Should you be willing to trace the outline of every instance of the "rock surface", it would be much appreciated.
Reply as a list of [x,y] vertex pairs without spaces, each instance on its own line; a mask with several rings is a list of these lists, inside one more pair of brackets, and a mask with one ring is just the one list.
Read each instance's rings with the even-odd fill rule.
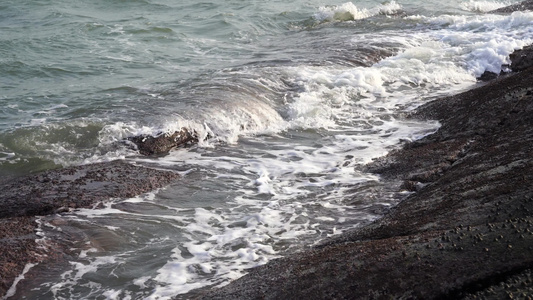
[[508,6],[491,11],[490,13],[511,13],[515,11],[520,11],[533,10],[533,0],[527,0],[522,2]]
[[126,198],[135,196],[167,185],[178,178],[178,174],[167,171],[155,170],[118,161],[54,170],[4,181],[0,183],[0,246],[0,296],[5,295],[16,277],[21,274],[25,266],[29,263],[34,263],[44,260],[53,260],[55,255],[60,255],[48,250],[59,246],[50,241],[46,246],[35,241],[40,237],[36,234],[37,224],[35,216],[67,211],[76,208],[91,207],[101,201],[105,201],[111,198]]
[[146,135],[135,136],[127,139],[134,143],[141,154],[149,156],[150,155],[163,155],[168,153],[172,149],[177,147],[184,146],[198,142],[197,136],[193,131],[192,133],[188,130],[186,128],[182,128],[179,132],[177,131],[171,134],[164,133],[156,136]]
[[[533,296],[533,111],[533,91],[532,46],[512,56],[511,69],[523,71],[513,76],[504,76],[478,89],[430,103],[418,109],[412,118],[437,119],[444,125],[438,131],[364,167],[368,171],[379,173],[384,177],[404,180],[403,189],[416,191],[380,220],[360,230],[345,234],[310,251],[273,261],[264,266],[251,270],[250,274],[221,289],[212,290],[199,297],[206,299],[291,299],[299,297],[312,299],[375,298],[525,298]],[[166,185],[179,177],[176,173],[147,169],[118,161],[50,171],[0,182],[0,296],[5,295],[11,285],[27,264],[44,259],[53,260],[54,253],[36,242],[36,216],[92,206],[107,199],[131,197]],[[183,130],[170,135],[130,137],[142,154],[151,155],[163,154],[178,146],[196,142],[195,135]],[[529,5],[527,1],[521,7]]]
[[518,72],[521,71],[525,70],[533,66],[533,45],[530,45],[514,52],[510,56],[511,62],[512,60],[511,67],[512,71]]
[[495,80],[479,88],[454,96],[432,102],[419,108],[412,118],[438,119],[443,126],[436,132],[364,167],[368,171],[379,173],[385,178],[403,179],[406,190],[418,190],[406,198],[386,216],[365,228],[341,236],[309,251],[272,261],[265,265],[251,270],[249,274],[222,288],[210,291],[198,297],[204,299],[386,299],[394,298],[443,299],[486,297],[496,299],[533,297],[533,283],[531,273],[533,261],[533,68]]

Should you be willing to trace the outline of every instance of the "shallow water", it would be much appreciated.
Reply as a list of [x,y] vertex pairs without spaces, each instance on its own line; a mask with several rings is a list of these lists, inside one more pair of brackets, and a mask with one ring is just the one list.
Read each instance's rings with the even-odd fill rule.
[[[40,1],[4,1],[0,6],[0,172],[2,176],[22,175],[46,169],[117,159],[181,173],[183,179],[169,187],[131,199],[112,199],[101,209],[86,209],[39,219],[41,240],[75,237],[69,264],[48,271],[46,279],[26,283],[15,297],[47,299],[165,299],[224,284],[245,274],[246,270],[280,256],[310,247],[326,238],[363,225],[379,217],[402,197],[375,175],[363,173],[358,167],[405,143],[435,131],[439,123],[405,120],[404,115],[423,103],[473,87],[484,71],[500,72],[511,52],[533,42],[533,12],[516,12],[510,15],[495,15],[486,12],[517,1],[403,1],[382,3],[374,1],[211,1],[191,4],[180,1]],[[143,157],[123,140],[131,135],[170,132],[184,127],[199,133],[202,142],[190,148],[178,149],[163,157]]]

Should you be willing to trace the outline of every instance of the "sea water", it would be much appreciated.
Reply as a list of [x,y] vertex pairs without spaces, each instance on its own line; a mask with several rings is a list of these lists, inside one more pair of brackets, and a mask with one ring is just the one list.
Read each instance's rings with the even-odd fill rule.
[[[45,246],[52,240],[69,240],[71,253],[67,263],[48,269],[43,277],[17,281],[25,290],[13,286],[8,295],[30,299],[156,299],[187,298],[209,288],[224,285],[272,259],[308,248],[330,237],[372,222],[403,197],[376,175],[363,172],[361,166],[410,141],[436,131],[438,122],[406,120],[405,115],[421,104],[474,87],[485,71],[499,73],[509,62],[509,53],[533,42],[533,12],[523,12],[501,15],[489,11],[518,1],[431,0],[359,1],[298,0],[294,1],[212,0],[201,2],[178,0],[94,0],[22,1],[2,0],[0,4],[0,177],[18,176],[53,168],[121,159],[134,164],[178,172],[183,177],[171,186],[129,199],[108,199],[97,209],[84,209],[38,219],[38,242]],[[171,132],[186,127],[200,136],[198,145],[174,150],[165,156],[144,157],[123,139],[135,135]],[[31,263],[24,273],[40,267]]]

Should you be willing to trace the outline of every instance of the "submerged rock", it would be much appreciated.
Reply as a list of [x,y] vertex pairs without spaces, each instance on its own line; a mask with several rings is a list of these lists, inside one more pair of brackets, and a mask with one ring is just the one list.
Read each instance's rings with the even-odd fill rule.
[[198,142],[198,138],[196,132],[191,132],[185,128],[182,128],[179,132],[177,131],[171,134],[169,133],[163,133],[159,135],[155,136],[147,135],[141,135],[128,138],[128,140],[134,143],[141,154],[146,155],[157,155],[166,154],[172,149],[177,147],[189,145]]

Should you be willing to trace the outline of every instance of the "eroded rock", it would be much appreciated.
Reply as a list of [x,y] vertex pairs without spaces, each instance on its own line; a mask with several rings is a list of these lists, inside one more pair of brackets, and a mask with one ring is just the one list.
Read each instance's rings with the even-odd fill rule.
[[141,135],[128,138],[128,140],[134,143],[137,147],[140,153],[144,155],[158,155],[167,154],[171,149],[192,144],[198,142],[198,138],[196,132],[190,132],[187,128],[182,128],[179,132],[177,131],[171,134],[169,133],[163,133],[156,136],[146,135]]

